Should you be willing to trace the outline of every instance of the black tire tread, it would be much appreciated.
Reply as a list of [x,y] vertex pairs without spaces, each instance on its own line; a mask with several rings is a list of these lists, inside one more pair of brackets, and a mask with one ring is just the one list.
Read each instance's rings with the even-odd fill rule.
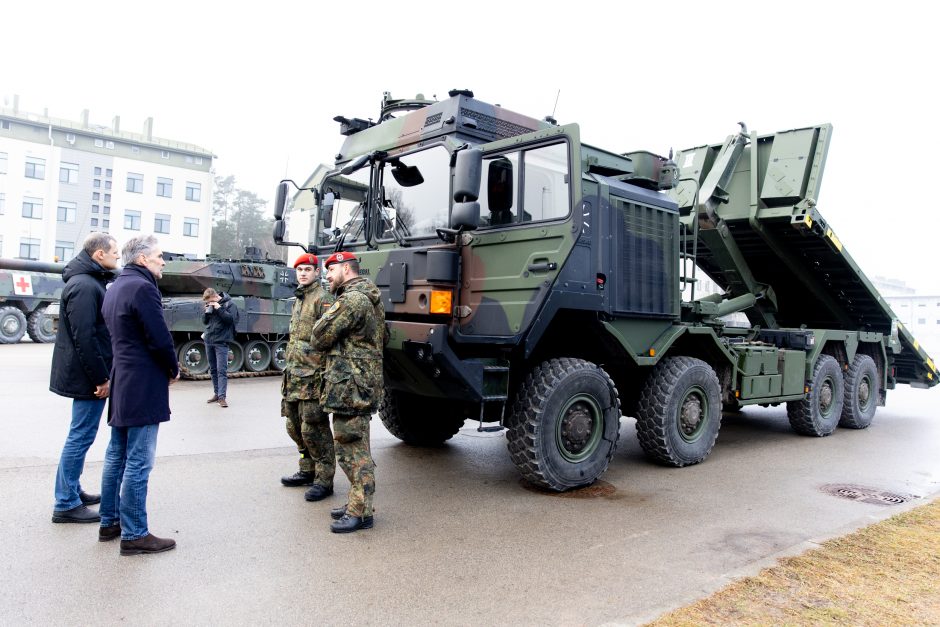
[[838,426],[854,429],[863,429],[869,427],[874,417],[874,410],[871,416],[866,416],[857,411],[854,397],[855,393],[856,382],[862,375],[864,370],[870,367],[873,376],[871,377],[873,385],[871,392],[871,400],[877,408],[877,397],[880,382],[877,375],[877,367],[874,360],[869,355],[857,354],[844,375],[844,398],[842,412]]
[[0,307],[0,320],[7,315],[12,315],[20,319],[21,331],[17,336],[7,336],[0,333],[0,344],[13,344],[19,342],[26,333],[28,328],[28,324],[25,316],[19,308],[12,306],[8,306],[4,307]]
[[418,446],[439,446],[456,435],[465,422],[463,415],[453,416],[454,407],[452,403],[442,403],[434,399],[420,398],[421,407],[418,407],[418,398],[399,391],[386,389],[378,411],[381,421],[391,434],[408,444]]
[[[674,467],[682,467],[699,463],[705,459],[717,440],[721,417],[720,383],[713,369],[705,362],[696,358],[680,356],[665,359],[655,366],[641,391],[637,407],[636,426],[638,438],[642,448],[647,457],[661,464]],[[674,417],[666,415],[666,407],[671,396],[676,393],[680,377],[691,368],[702,365],[706,366],[711,374],[712,382],[719,394],[719,407],[714,417],[719,424],[706,448],[705,454],[695,459],[683,459],[672,447],[666,431]]]
[[[787,414],[792,429],[799,434],[816,437],[824,437],[830,435],[834,430],[825,431],[821,429],[814,419],[816,408],[814,407],[815,389],[810,392],[810,398],[798,401],[791,401],[787,403]],[[824,354],[819,357],[814,368],[812,381],[814,389],[817,384],[818,373],[829,363],[835,364],[836,371],[841,374],[841,370],[836,359],[829,355]]]
[[[521,386],[514,402],[512,426],[507,431],[507,445],[512,460],[526,481],[532,484],[549,490],[560,491],[593,483],[597,477],[592,477],[582,483],[574,485],[559,485],[546,471],[544,461],[539,454],[537,441],[542,420],[542,408],[553,390],[566,376],[579,371],[596,371],[602,375],[611,391],[618,417],[620,413],[619,395],[611,378],[603,369],[590,362],[575,358],[555,358],[543,362],[531,370]],[[599,475],[604,473],[615,451],[619,440],[619,427],[614,442],[607,454]]]

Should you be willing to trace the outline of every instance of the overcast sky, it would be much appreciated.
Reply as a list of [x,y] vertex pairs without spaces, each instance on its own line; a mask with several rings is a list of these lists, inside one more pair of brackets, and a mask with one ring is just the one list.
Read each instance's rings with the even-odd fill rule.
[[330,164],[342,141],[334,116],[377,118],[383,90],[399,97],[445,95],[452,88],[471,88],[479,98],[539,118],[551,113],[560,89],[555,117],[562,123],[579,122],[583,141],[619,152],[642,149],[657,152],[723,141],[741,119],[759,134],[831,121],[834,131],[818,207],[867,274],[900,278],[924,292],[939,294],[935,230],[940,222],[933,154],[940,148],[938,88],[937,4],[904,1],[848,4],[798,0],[782,3],[685,1],[549,3],[471,2],[249,3],[256,11],[233,4],[168,1],[157,3],[93,2],[12,3],[4,8],[0,41],[0,97],[20,96],[20,109],[76,120],[87,107],[92,123],[109,125],[120,114],[122,130],[140,132],[145,118],[153,116],[155,136],[197,144],[214,152],[217,173],[234,175],[239,185],[271,201],[277,181],[286,176],[301,182],[320,162]]

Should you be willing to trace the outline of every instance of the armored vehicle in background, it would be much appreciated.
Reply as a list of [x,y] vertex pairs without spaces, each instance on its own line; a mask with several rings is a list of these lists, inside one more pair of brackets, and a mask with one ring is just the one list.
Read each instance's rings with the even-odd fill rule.
[[47,307],[58,302],[65,284],[61,276],[65,264],[60,264],[14,259],[0,259],[0,344],[18,343],[26,333],[36,343],[54,342],[56,336],[55,327],[52,319],[46,315]]
[[295,271],[279,261],[263,260],[258,249],[248,248],[245,258],[237,260],[191,260],[169,253],[165,254],[166,265],[158,285],[163,296],[164,317],[174,339],[184,378],[201,378],[208,375],[208,361],[205,344],[201,336],[205,329],[201,319],[206,308],[201,296],[207,287],[229,294],[239,311],[235,342],[230,344],[228,368],[229,376],[243,376],[280,373],[285,365],[286,340],[288,336],[293,294],[297,286]]
[[[895,385],[935,386],[937,367],[867,279],[816,205],[832,130],[828,123],[759,136],[743,127],[724,142],[681,151],[674,160],[644,151],[610,151],[581,142],[579,126],[532,118],[477,100],[470,91],[454,91],[441,102],[384,100],[377,121],[336,117],[345,140],[333,168],[311,192],[318,204],[307,248],[321,256],[341,248],[359,256],[362,270],[382,291],[389,336],[384,362],[385,398],[379,415],[392,433],[409,443],[441,443],[455,434],[469,416],[506,429],[510,456],[528,482],[554,491],[589,485],[605,471],[618,443],[621,413],[636,417],[638,439],[649,459],[675,468],[705,461],[717,439],[723,409],[786,403],[791,428],[802,435],[827,436],[838,427],[866,428]],[[725,292],[683,301],[683,286],[694,286],[702,271]],[[275,208],[275,241],[285,244],[283,216],[290,183],[281,182]],[[747,317],[749,327],[729,326],[723,318],[736,312]]]

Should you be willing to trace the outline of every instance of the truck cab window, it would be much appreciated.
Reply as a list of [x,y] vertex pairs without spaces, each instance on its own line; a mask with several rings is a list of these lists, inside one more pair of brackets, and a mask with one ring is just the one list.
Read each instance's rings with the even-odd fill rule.
[[484,161],[484,176],[480,197],[481,210],[480,227],[494,227],[510,225],[522,222],[548,220],[563,217],[568,214],[569,194],[567,151],[567,144],[561,143],[493,157]]
[[444,147],[436,146],[429,149],[389,159],[382,164],[382,179],[383,192],[381,218],[377,223],[377,237],[381,240],[394,239],[396,230],[401,237],[415,237],[436,236],[436,229],[448,226],[450,168],[450,155]]

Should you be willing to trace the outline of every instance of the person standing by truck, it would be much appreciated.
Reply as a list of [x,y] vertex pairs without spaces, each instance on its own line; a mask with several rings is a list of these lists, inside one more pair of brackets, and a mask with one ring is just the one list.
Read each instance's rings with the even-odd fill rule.
[[80,481],[86,455],[96,436],[109,391],[112,356],[110,336],[101,313],[107,283],[113,279],[112,271],[117,267],[120,256],[116,240],[107,233],[93,232],[85,239],[82,250],[66,266],[63,272],[65,283],[60,302],[59,328],[54,348],[50,378],[50,390],[58,395],[72,398],[72,418],[68,436],[61,454],[55,482],[55,502],[52,519],[56,523],[90,523],[99,521],[99,515],[86,506],[100,502],[100,495],[87,493],[81,488]]
[[310,343],[314,324],[332,304],[333,297],[324,290],[320,282],[319,261],[315,255],[304,253],[298,257],[294,264],[299,286],[295,293],[296,299],[293,306],[286,357],[287,364],[283,373],[281,413],[286,419],[287,433],[296,444],[300,455],[298,473],[280,478],[282,484],[289,487],[310,485],[304,496],[307,501],[318,501],[332,495],[335,470],[335,459],[332,434],[327,413],[323,412],[319,401],[322,383],[322,354]]
[[218,403],[222,408],[227,408],[227,373],[229,348],[228,343],[235,341],[235,330],[239,315],[237,308],[228,294],[218,292],[212,288],[207,288],[203,294],[205,309],[203,316],[203,323],[206,327],[204,338],[213,388],[213,395],[206,403]]
[[333,533],[347,533],[373,527],[374,462],[371,456],[369,437],[370,421],[382,398],[384,386],[383,367],[383,349],[386,338],[384,309],[379,290],[369,279],[359,276],[359,261],[352,253],[339,251],[330,256],[325,263],[331,291],[337,300],[313,327],[313,343],[316,348],[326,353],[321,404],[323,411],[333,413],[337,460],[351,483],[346,505],[330,512],[335,521],[330,525]]

